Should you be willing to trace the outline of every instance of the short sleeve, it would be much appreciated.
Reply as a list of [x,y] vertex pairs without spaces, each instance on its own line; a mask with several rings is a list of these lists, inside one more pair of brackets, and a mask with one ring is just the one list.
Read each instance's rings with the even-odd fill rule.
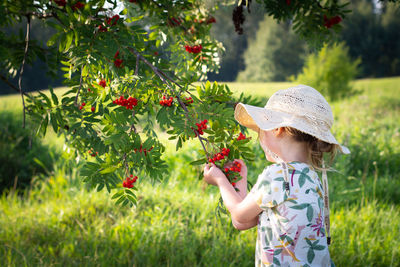
[[280,204],[287,198],[286,195],[283,174],[283,170],[281,166],[277,164],[273,164],[264,169],[264,170],[259,176],[256,183],[251,190],[250,193],[261,209],[265,210],[276,206]]

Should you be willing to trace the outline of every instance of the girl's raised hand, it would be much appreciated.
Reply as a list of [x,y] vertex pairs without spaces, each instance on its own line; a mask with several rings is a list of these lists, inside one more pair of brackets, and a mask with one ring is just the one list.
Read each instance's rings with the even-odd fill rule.
[[217,181],[220,179],[227,179],[224,173],[213,163],[208,163],[210,164],[206,164],[204,168],[204,181],[209,184],[213,185],[217,185]]

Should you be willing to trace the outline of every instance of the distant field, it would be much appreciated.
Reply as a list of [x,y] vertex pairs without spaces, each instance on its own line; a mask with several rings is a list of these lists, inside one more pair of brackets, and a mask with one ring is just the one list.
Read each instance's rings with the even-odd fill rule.
[[[59,159],[55,171],[49,174],[45,181],[35,183],[34,189],[28,192],[21,198],[11,194],[3,194],[0,200],[0,266],[254,266],[255,229],[241,232],[234,229],[227,218],[218,219],[214,213],[219,194],[215,188],[206,186],[196,178],[202,169],[188,165],[196,156],[196,152],[200,147],[196,141],[186,143],[181,151],[175,153],[175,143],[167,140],[166,135],[162,135],[162,141],[167,147],[165,158],[170,167],[170,173],[165,175],[165,182],[152,184],[147,181],[139,181],[139,202],[137,207],[132,209],[116,207],[107,192],[95,192],[87,189],[81,182],[76,169],[68,169],[63,158]],[[400,108],[400,77],[381,79],[367,79],[355,81],[354,86],[361,92],[349,98],[332,104],[335,118],[333,130],[339,141],[348,146],[352,153],[347,156],[338,157],[333,166],[337,171],[328,173],[330,186],[332,233],[331,255],[336,266],[400,266]],[[227,83],[234,92],[268,97],[277,90],[289,87],[291,83],[255,83],[251,84]],[[21,104],[19,95],[0,97],[0,112],[14,112],[21,117]],[[247,162],[250,180],[254,181],[266,163],[257,142],[253,141],[257,158],[256,162]],[[51,133],[45,141],[58,146],[62,145],[62,139]],[[62,94],[66,88],[56,89],[56,94]]]

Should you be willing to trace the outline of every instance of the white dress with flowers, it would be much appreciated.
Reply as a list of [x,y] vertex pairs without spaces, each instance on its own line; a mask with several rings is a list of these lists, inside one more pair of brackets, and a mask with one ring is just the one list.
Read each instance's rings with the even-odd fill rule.
[[255,260],[255,266],[323,266],[334,266],[330,258],[323,220],[324,216],[323,188],[317,173],[308,164],[299,162],[288,163],[289,195],[286,190],[283,169],[280,164],[274,164],[269,166],[260,174],[256,183],[250,192],[263,211],[259,216]]

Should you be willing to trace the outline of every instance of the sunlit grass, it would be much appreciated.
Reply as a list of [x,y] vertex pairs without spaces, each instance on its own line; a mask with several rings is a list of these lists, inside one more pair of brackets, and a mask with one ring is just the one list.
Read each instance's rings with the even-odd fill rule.
[[[25,192],[24,197],[18,197],[14,194],[3,194],[0,200],[0,265],[11,266],[254,266],[255,229],[239,232],[232,227],[228,218],[223,217],[221,221],[215,216],[215,208],[220,194],[216,188],[206,186],[197,178],[202,168],[188,165],[190,161],[199,158],[201,147],[195,139],[186,143],[179,152],[175,152],[175,142],[167,140],[167,135],[160,133],[160,140],[166,147],[165,159],[171,168],[162,183],[138,180],[138,205],[134,209],[115,206],[108,193],[87,190],[75,170],[71,173],[62,168],[63,158],[45,182],[35,182],[33,190]],[[399,232],[400,226],[400,128],[400,77],[392,78],[354,81],[354,86],[362,92],[347,99],[331,103],[335,117],[333,131],[338,140],[349,147],[353,154],[338,157],[334,165],[337,172],[328,173],[330,185],[332,242],[330,252],[336,266],[399,266],[400,250]],[[237,94],[242,91],[249,95],[269,96],[279,89],[290,87],[290,83],[243,84],[229,83],[229,87]],[[256,162],[248,162],[250,180],[254,181],[267,162],[257,144],[255,133],[250,133],[257,158]],[[0,97],[0,111],[14,110],[17,116],[21,116],[20,95]],[[50,130],[45,142],[52,142],[59,147],[64,142],[56,137]],[[58,96],[67,90],[63,88],[54,90]]]

